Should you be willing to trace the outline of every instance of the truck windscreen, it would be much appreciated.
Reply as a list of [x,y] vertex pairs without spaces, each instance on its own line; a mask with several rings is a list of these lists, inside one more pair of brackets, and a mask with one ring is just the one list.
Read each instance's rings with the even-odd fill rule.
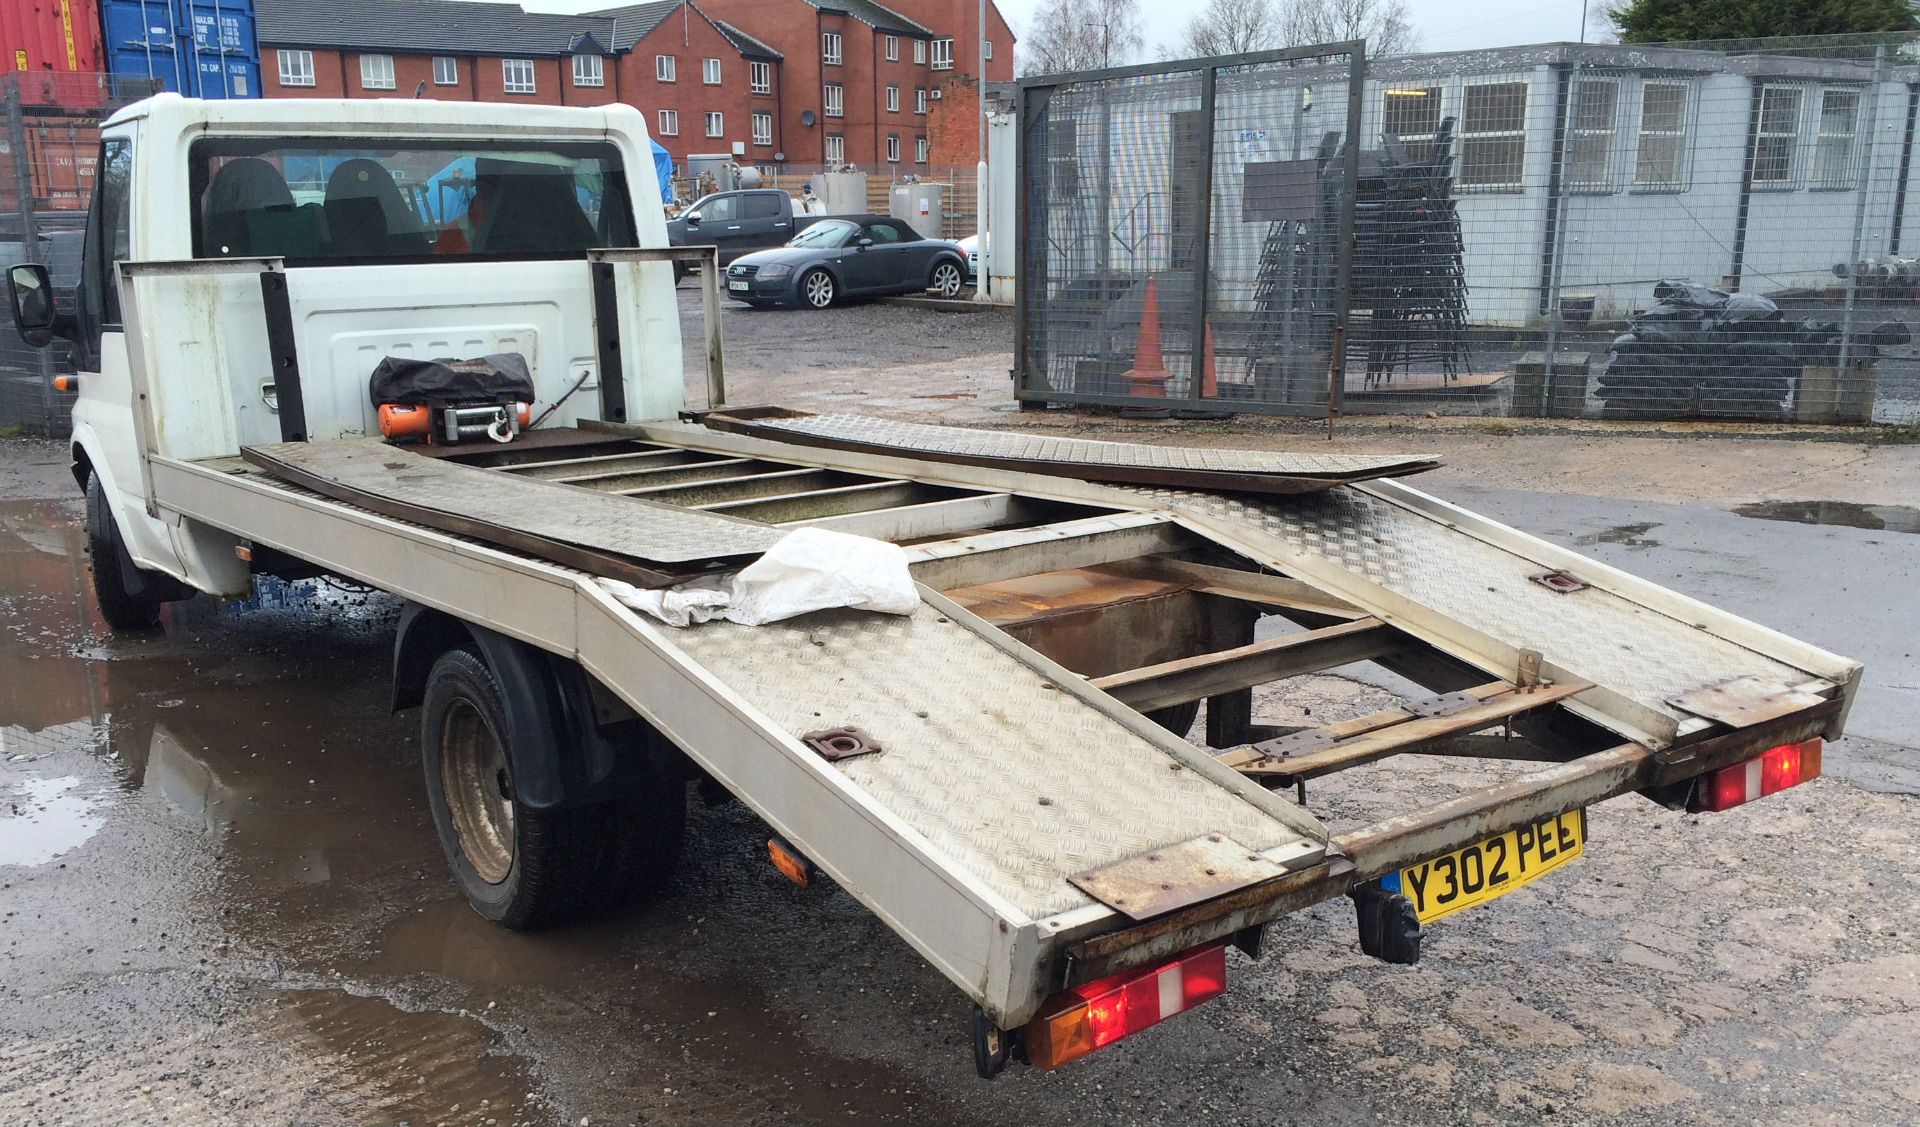
[[376,260],[433,261],[445,259],[576,257],[593,248],[634,246],[634,223],[624,170],[617,149],[606,143],[411,141],[398,145],[390,140],[206,138],[192,145],[190,182],[196,258],[282,257],[291,265],[349,264]]

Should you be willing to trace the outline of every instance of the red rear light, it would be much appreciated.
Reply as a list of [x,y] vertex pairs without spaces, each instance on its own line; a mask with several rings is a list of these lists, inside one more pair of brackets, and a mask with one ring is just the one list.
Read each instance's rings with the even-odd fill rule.
[[1165,963],[1089,982],[1053,996],[1025,1029],[1024,1040],[1028,1059],[1039,1068],[1053,1069],[1225,993],[1226,983],[1225,945],[1213,945],[1186,952]]
[[1823,743],[1818,737],[1803,742],[1776,747],[1752,759],[1710,772],[1698,780],[1689,809],[1696,812],[1723,811],[1819,777],[1822,769]]

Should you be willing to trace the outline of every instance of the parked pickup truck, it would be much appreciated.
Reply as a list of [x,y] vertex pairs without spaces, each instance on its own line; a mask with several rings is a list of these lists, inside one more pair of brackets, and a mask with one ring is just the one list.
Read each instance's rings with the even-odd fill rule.
[[[1425,457],[1179,449],[725,405],[715,324],[707,324],[711,409],[686,416],[681,333],[657,181],[641,111],[391,99],[194,101],[166,93],[118,111],[105,124],[77,303],[62,310],[43,265],[10,268],[11,311],[30,344],[66,338],[78,357],[70,459],[85,505],[99,610],[114,630],[152,630],[174,598],[246,594],[255,574],[348,577],[406,601],[395,627],[393,707],[417,712],[427,805],[457,885],[478,914],[515,929],[574,919],[665,882],[682,850],[690,785],[738,800],[766,824],[764,855],[699,842],[700,868],[769,863],[799,885],[828,880],[904,939],[855,951],[805,945],[756,956],[840,966],[849,988],[902,981],[865,964],[916,953],[971,999],[973,1064],[987,1077],[1016,1060],[1053,1069],[1223,994],[1238,951],[1294,959],[1286,916],[1323,901],[1350,900],[1362,952],[1392,963],[1418,960],[1424,930],[1606,848],[1624,823],[1584,812],[1611,799],[1706,813],[1744,804],[1819,775],[1822,740],[1839,734],[1863,669],[1853,663],[1405,485]],[[827,536],[913,581],[885,615],[843,604],[778,622],[661,620],[670,599],[702,607],[728,577]],[[1283,727],[1255,722],[1253,689],[1300,694],[1299,678],[1356,662],[1410,682],[1395,708]],[[1450,796],[1423,805],[1367,780],[1416,757],[1449,756]],[[1696,866],[1767,865],[1705,848],[1708,818],[1632,823]],[[429,216],[407,205],[396,184],[453,178],[474,194]],[[1192,1063],[1221,1047],[1206,1037],[1160,1043]],[[1694,896],[1740,908],[1735,882],[1707,883]],[[326,184],[324,199],[298,204],[287,180]],[[1502,957],[1475,950],[1473,973],[1497,981]],[[1490,774],[1470,760],[1522,764]]]
[[[726,265],[739,256],[761,249],[782,246],[802,230],[826,217],[796,212],[793,198],[783,191],[772,189],[755,189],[713,193],[702,198],[667,224],[668,239],[672,246],[711,244],[718,248],[720,264]],[[676,269],[676,280],[685,270]]]

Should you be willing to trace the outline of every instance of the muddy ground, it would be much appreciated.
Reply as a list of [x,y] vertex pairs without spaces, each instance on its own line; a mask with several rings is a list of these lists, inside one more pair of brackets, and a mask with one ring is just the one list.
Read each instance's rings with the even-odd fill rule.
[[[0,1122],[11,1124],[962,1124],[1008,1122],[1174,1124],[1896,1123],[1920,1118],[1920,826],[1915,817],[1920,600],[1914,598],[1920,447],[1714,433],[1548,433],[1422,421],[1342,426],[1336,448],[1436,451],[1449,459],[1427,488],[1869,662],[1867,688],[1832,776],[1726,815],[1680,816],[1628,798],[1592,810],[1589,855],[1543,882],[1432,927],[1420,966],[1388,967],[1358,954],[1349,907],[1329,903],[1279,924],[1261,963],[1234,957],[1229,996],[1054,1075],[1016,1070],[989,1085],[972,1078],[963,998],[842,892],[793,889],[764,863],[762,827],[736,804],[695,810],[685,868],[664,897],[613,920],[531,937],[498,932],[468,911],[447,879],[421,792],[413,716],[387,714],[385,669],[396,607],[388,598],[313,583],[264,585],[248,603],[181,603],[152,636],[111,637],[90,602],[78,499],[56,444],[0,441]],[[866,305],[823,314],[727,314],[735,398],[1107,433],[1111,422],[1008,412],[1005,318]],[[1314,809],[1341,826],[1512,770],[1404,760],[1316,788]],[[1325,721],[1382,707],[1381,682],[1351,671],[1262,696],[1261,720]],[[1130,436],[1273,447],[1326,442],[1296,425],[1129,426]]]

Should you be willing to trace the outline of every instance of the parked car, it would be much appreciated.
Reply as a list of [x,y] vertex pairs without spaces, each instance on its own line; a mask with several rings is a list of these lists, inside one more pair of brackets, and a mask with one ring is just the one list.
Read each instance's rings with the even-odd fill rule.
[[[724,266],[740,256],[761,249],[779,247],[824,217],[797,210],[793,198],[783,191],[772,189],[750,189],[715,193],[702,197],[677,217],[666,222],[670,245],[677,246],[712,244],[718,248],[720,263]],[[676,283],[690,268],[676,262]]]
[[990,246],[990,236],[975,233],[958,240],[957,245],[961,248],[967,259],[967,283],[977,286],[981,266],[983,249]]
[[842,298],[919,292],[931,289],[948,298],[957,295],[964,286],[965,254],[952,242],[923,238],[905,221],[881,215],[824,216],[782,248],[743,255],[725,271],[728,296],[756,307],[781,303],[822,310]]

